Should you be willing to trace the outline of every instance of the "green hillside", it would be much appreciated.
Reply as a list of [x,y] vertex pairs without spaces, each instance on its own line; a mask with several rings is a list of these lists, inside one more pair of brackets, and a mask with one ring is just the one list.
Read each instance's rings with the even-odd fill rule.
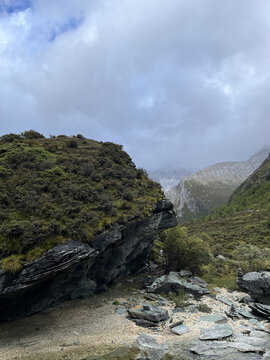
[[234,191],[228,203],[213,214],[190,223],[186,225],[190,234],[197,234],[204,232],[211,236],[213,241],[212,250],[215,255],[222,254],[228,257],[237,246],[245,244],[252,244],[261,248],[270,247],[270,157],[268,157],[256,171],[241,185]]
[[0,138],[0,259],[2,259],[2,267],[8,268],[12,265],[14,271],[21,266],[22,261],[30,261],[37,258],[43,253],[54,246],[70,239],[79,239],[90,243],[95,235],[117,223],[122,224],[133,218],[139,218],[150,214],[154,206],[163,196],[160,185],[150,180],[143,169],[137,169],[128,154],[123,151],[121,146],[111,143],[89,140],[80,135],[69,137],[62,135],[56,137],[46,138],[42,135],[34,131],[28,131],[20,135],[13,134],[5,135]]
[[178,218],[180,224],[184,224],[190,220],[195,219],[199,217],[208,215],[210,213],[226,203],[236,186],[234,182],[209,181],[209,183],[201,183],[193,179],[184,181],[186,190],[189,194],[192,199],[192,206],[196,209],[193,213],[188,207],[186,203],[182,210],[181,217]]

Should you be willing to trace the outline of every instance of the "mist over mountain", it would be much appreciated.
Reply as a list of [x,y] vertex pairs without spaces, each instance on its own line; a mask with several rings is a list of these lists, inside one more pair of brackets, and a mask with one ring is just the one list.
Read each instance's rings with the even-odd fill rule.
[[151,179],[161,184],[162,187],[164,191],[166,191],[173,187],[177,185],[181,179],[183,177],[190,174],[192,172],[188,170],[183,168],[176,169],[170,168],[164,168],[166,167],[158,169],[151,171],[147,171],[148,174]]
[[182,223],[200,216],[209,214],[211,211],[215,210],[226,203],[235,189],[255,171],[267,157],[270,150],[270,147],[266,146],[262,150],[255,154],[246,161],[226,162],[218,163],[183,177],[180,181],[178,185],[170,189],[166,192],[166,196],[172,201],[180,222]]

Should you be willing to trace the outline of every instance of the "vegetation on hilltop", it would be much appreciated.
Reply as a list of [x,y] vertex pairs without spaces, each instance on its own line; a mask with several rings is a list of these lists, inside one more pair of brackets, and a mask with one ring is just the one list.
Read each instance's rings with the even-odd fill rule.
[[20,135],[14,134],[3,135],[0,139],[0,255],[3,268],[15,271],[19,270],[23,261],[31,261],[37,258],[43,253],[54,246],[70,239],[78,239],[90,243],[94,236],[117,223],[122,224],[133,218],[139,218],[150,215],[154,206],[163,196],[160,185],[150,180],[144,170],[136,168],[129,155],[122,150],[122,146],[111,143],[89,140],[80,135],[69,137],[62,135],[55,137],[47,138],[35,131],[31,130]]

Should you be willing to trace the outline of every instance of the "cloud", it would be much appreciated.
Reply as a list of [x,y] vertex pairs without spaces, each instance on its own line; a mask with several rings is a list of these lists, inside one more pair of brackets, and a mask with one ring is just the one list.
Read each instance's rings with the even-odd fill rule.
[[167,165],[183,166],[194,169],[219,161],[238,159],[244,159],[268,143],[270,129],[268,96],[270,83],[269,58],[269,27],[270,5],[266,2],[247,0],[219,2],[212,0],[148,0],[101,0],[97,1],[53,0],[37,0],[20,2],[24,6],[18,7],[19,1],[1,0],[2,8],[12,10],[0,12],[0,133],[19,132],[32,127],[46,134],[55,133],[77,134],[81,133],[90,138],[121,143],[140,167],[153,168]]

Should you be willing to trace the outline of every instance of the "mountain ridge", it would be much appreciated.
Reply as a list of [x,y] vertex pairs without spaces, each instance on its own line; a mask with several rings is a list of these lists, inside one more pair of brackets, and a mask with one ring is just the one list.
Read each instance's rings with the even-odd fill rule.
[[259,167],[270,151],[270,147],[264,147],[262,150],[252,156],[246,161],[235,161],[223,162],[212,165],[183,177],[180,181],[178,185],[166,191],[166,196],[173,202],[180,224],[203,215],[208,215],[211,211],[215,210],[226,203],[235,189]]

